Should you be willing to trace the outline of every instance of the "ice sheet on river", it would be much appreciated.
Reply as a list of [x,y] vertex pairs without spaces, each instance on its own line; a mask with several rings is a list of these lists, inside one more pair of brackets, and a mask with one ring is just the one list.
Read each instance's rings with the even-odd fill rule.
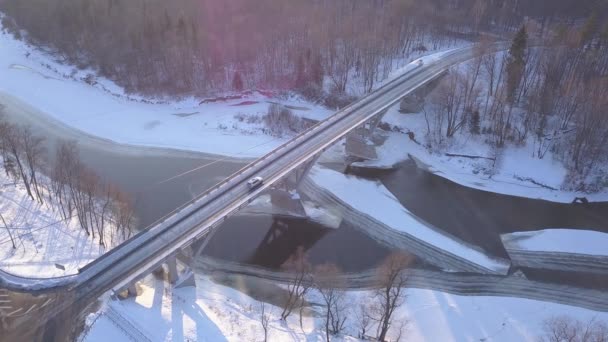
[[[338,172],[322,168],[315,167],[311,172],[311,180],[318,186],[325,189],[340,200],[344,202],[354,209],[383,224],[398,234],[390,238],[407,240],[409,245],[416,249],[410,251],[425,260],[440,266],[444,266],[442,261],[429,261],[433,258],[451,260],[451,263],[458,266],[451,270],[462,271],[471,271],[484,273],[507,274],[509,267],[509,262],[489,256],[479,249],[443,232],[427,224],[407,210],[389,190],[379,183],[345,175]],[[421,252],[430,255],[420,255]]]
[[547,229],[535,231],[513,233],[500,235],[503,243],[512,260],[514,265],[536,268],[583,272],[590,272],[604,274],[608,274],[608,234],[589,230],[561,229]]

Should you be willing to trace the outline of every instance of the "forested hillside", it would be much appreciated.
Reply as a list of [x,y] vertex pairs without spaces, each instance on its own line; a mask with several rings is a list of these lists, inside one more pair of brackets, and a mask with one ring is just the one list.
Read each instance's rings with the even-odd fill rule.
[[25,29],[28,39],[57,50],[58,55],[82,67],[94,67],[100,74],[116,81],[130,91],[148,94],[205,94],[232,89],[266,87],[285,89],[306,88],[309,93],[316,93],[324,75],[330,79],[335,92],[343,93],[354,69],[368,91],[391,70],[394,59],[406,57],[412,50],[428,48],[456,38],[470,37],[481,30],[496,33],[515,31],[525,17],[533,18],[543,28],[561,23],[570,23],[587,16],[602,5],[592,0],[579,1],[569,0],[551,1],[551,8],[541,5],[549,1],[445,0],[424,1],[408,0],[320,0],[312,1],[290,0],[136,0],[92,0],[84,1],[62,0],[0,0],[0,8],[5,14],[4,27]]

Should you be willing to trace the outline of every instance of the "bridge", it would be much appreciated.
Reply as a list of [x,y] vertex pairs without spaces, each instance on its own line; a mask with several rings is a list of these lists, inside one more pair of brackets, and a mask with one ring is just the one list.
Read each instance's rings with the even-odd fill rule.
[[[361,127],[371,129],[377,125],[379,118],[393,105],[412,92],[443,74],[452,66],[470,59],[481,53],[476,46],[450,50],[437,59],[411,69],[368,95],[308,129],[232,175],[188,203],[182,206],[104,255],[81,269],[78,274],[43,283],[34,282],[26,290],[37,291],[63,290],[69,292],[73,301],[58,304],[58,311],[76,303],[87,303],[109,291],[127,289],[135,282],[166,263],[175,271],[175,258],[178,253],[210,233],[230,216],[246,206],[258,196],[286,177],[295,173],[300,180],[312,166],[321,154],[354,130]],[[254,176],[264,177],[264,184],[253,190],[248,189],[247,181]],[[488,46],[482,53],[491,53],[507,48],[503,42]],[[15,289],[17,282],[11,282],[10,276],[6,279],[0,279],[0,286]],[[27,282],[27,278],[18,280]]]

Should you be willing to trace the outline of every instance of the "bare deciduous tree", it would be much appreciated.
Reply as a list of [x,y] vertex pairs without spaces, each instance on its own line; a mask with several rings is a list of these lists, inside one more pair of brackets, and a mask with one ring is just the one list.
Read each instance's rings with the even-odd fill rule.
[[370,301],[366,300],[359,303],[359,304],[356,310],[355,315],[356,320],[357,324],[358,334],[358,338],[363,339],[368,339],[368,331],[372,323],[372,320],[369,313],[373,310],[370,310]]
[[41,188],[42,184],[38,181],[38,173],[43,169],[46,158],[46,150],[44,146],[44,138],[34,135],[29,127],[21,127],[19,134],[21,135],[23,153],[29,172],[29,178],[37,198],[40,203],[44,203],[42,194],[43,190]]
[[7,224],[1,212],[0,214],[0,218],[3,224],[9,235],[10,239],[12,243],[13,249],[16,249],[16,245],[12,235],[11,230]]
[[283,306],[283,310],[281,314],[281,319],[285,321],[296,307],[300,307],[304,305],[304,298],[310,288],[312,283],[311,266],[307,259],[305,251],[302,247],[298,247],[296,251],[285,263],[282,267],[286,271],[291,273],[293,277],[292,281],[287,285],[288,295],[286,301]]
[[[404,271],[411,265],[412,260],[411,256],[400,253],[395,253],[388,256],[378,269],[378,276],[380,287],[374,291],[374,298],[376,306],[373,309],[370,316],[377,324],[377,339],[384,342],[393,323],[393,315],[396,309],[405,303],[405,288],[408,278]],[[400,329],[404,328],[400,325]]]
[[270,310],[267,310],[267,306],[265,302],[260,302],[260,314],[259,318],[264,332],[264,342],[266,342],[268,339],[269,324],[270,320],[271,314]]
[[339,287],[343,285],[340,276],[341,272],[337,266],[332,264],[326,264],[316,267],[314,274],[315,287],[320,293],[325,305],[325,321],[326,341],[330,342],[330,335],[336,335],[341,333],[344,329],[347,318],[346,311],[347,311],[346,302],[346,292]]

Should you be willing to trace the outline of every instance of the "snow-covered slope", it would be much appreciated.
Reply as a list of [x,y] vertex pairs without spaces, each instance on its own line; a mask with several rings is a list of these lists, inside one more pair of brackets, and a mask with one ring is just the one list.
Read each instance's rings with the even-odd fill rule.
[[[111,302],[106,305],[113,307],[111,313],[102,313],[96,321],[89,320],[92,325],[84,341],[91,342],[108,341],[110,337],[113,342],[130,341],[130,335],[145,336],[151,341],[263,341],[263,329],[260,323],[260,305],[258,301],[240,291],[216,283],[206,276],[197,276],[197,288],[171,289],[160,281],[148,278],[141,287],[141,296],[120,302]],[[608,320],[608,314],[564,305],[514,298],[478,296],[459,296],[432,290],[406,289],[407,302],[395,312],[395,322],[409,321],[403,336],[407,341],[506,341],[536,341],[543,332],[543,322],[550,317],[564,315],[586,322],[592,319],[603,321]],[[323,309],[316,307],[317,316],[304,316],[302,330],[296,311],[284,323],[279,318],[282,309],[274,305],[266,304],[266,311],[270,313],[268,341],[324,341],[323,319],[319,315]],[[270,302],[277,301],[273,297],[282,290],[271,282],[241,278],[234,286]],[[356,316],[359,305],[349,305],[345,334],[335,337],[331,341],[360,341],[356,337],[358,327]],[[354,291],[347,293],[347,303],[363,304],[372,302],[370,291]],[[313,291],[306,297],[310,301],[318,301],[317,294]],[[394,329],[389,337],[395,338],[397,333]],[[116,319],[128,322],[117,323]],[[373,328],[368,332],[373,335]]]
[[[80,226],[76,217],[66,222],[62,219],[60,213],[52,210],[47,203],[43,205],[30,199],[23,185],[15,185],[7,179],[3,171],[0,174],[0,211],[10,230],[10,234],[0,220],[0,269],[13,275],[40,279],[64,276],[76,274],[78,268],[84,266],[104,253],[107,249],[99,244],[99,239],[88,236]],[[112,237],[112,229],[105,229],[105,240],[107,244],[114,245],[118,243],[117,237]],[[11,234],[17,248],[12,249]]]
[[[142,146],[163,147],[239,157],[254,157],[259,156],[284,142],[288,138],[275,138],[263,133],[260,126],[235,117],[238,113],[247,116],[265,114],[270,101],[276,101],[257,91],[240,99],[201,104],[194,98],[153,104],[137,96],[127,96],[122,89],[108,80],[100,79],[94,87],[81,80],[91,71],[79,71],[74,68],[54,61],[49,55],[14,38],[3,31],[0,35],[0,104],[3,94],[12,96],[32,106],[57,121],[88,134],[111,140],[118,143]],[[293,99],[281,101],[298,115],[317,120],[327,117],[332,112],[320,106]]]
[[567,172],[563,164],[555,160],[549,151],[543,159],[533,158],[534,147],[531,143],[524,146],[508,146],[501,150],[499,160],[495,163],[491,160],[482,158],[476,159],[445,155],[447,153],[494,158],[492,149],[479,137],[466,134],[452,138],[450,147],[440,153],[433,153],[424,148],[427,124],[423,113],[411,114],[400,114],[398,106],[393,106],[382,120],[392,127],[398,127],[406,132],[413,132],[417,143],[409,139],[407,135],[394,132],[389,133],[389,137],[383,146],[378,148],[379,160],[360,163],[356,165],[378,168],[390,168],[399,162],[407,159],[408,155],[412,156],[421,168],[461,185],[485,191],[515,196],[546,200],[556,202],[571,203],[575,197],[587,197],[589,201],[608,201],[608,191],[593,194],[587,194],[560,190]]

